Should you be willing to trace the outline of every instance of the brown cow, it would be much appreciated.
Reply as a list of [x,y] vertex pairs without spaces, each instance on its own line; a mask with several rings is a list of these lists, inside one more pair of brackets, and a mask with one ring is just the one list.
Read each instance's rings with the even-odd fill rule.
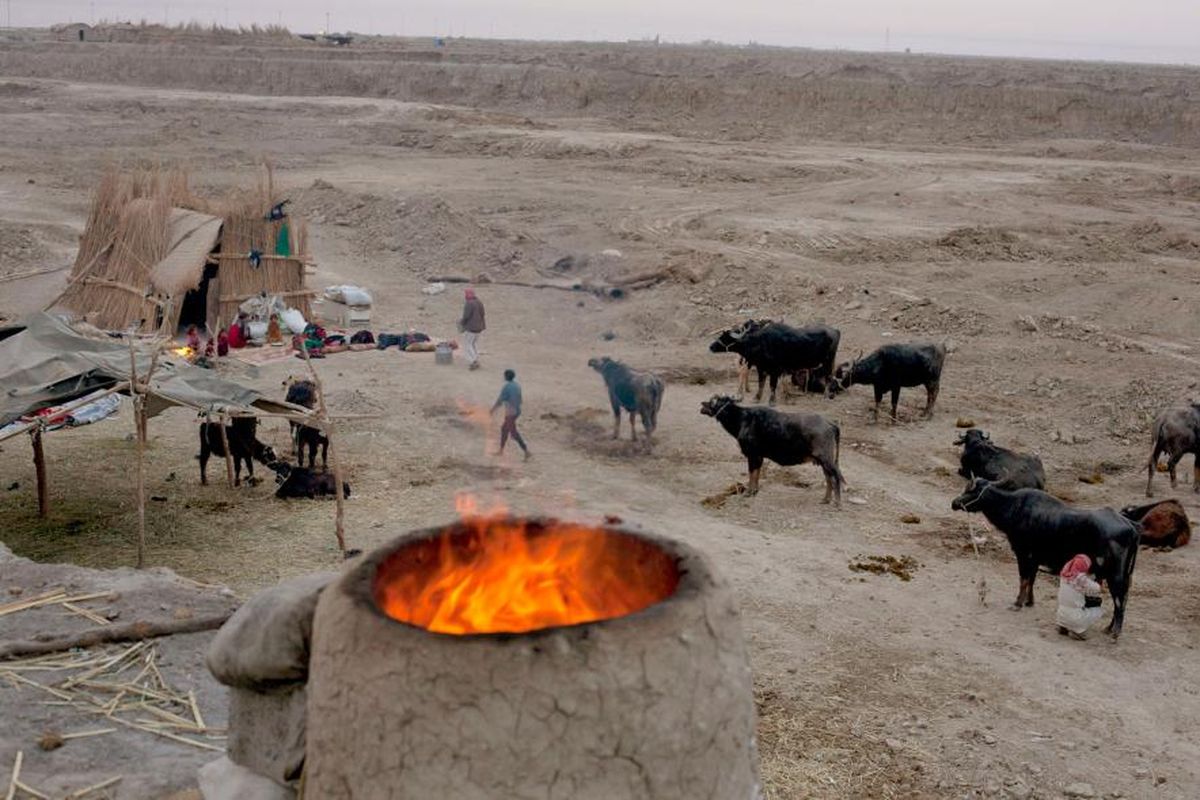
[[1141,544],[1145,546],[1175,548],[1184,546],[1190,541],[1191,525],[1183,506],[1175,498],[1141,506],[1128,506],[1120,510],[1122,515],[1138,524],[1141,530]]

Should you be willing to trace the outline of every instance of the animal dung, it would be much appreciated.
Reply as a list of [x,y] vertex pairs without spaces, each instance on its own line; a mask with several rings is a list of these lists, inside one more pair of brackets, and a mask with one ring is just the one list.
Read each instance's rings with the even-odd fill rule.
[[47,731],[42,734],[37,743],[39,748],[44,751],[52,751],[62,747],[65,741],[62,735],[54,731]]
[[1087,475],[1079,476],[1078,480],[1083,483],[1094,485],[1098,485],[1104,483],[1104,476],[1098,471]]
[[701,503],[704,507],[713,508],[719,508],[723,507],[728,499],[734,496],[746,494],[748,490],[746,484],[739,482],[735,482],[722,491],[704,498]]
[[760,797],[752,684],[741,627],[730,588],[703,556],[680,542],[609,524],[591,525],[552,519],[487,516],[407,534],[359,560],[321,594],[314,619],[308,690],[306,793],[316,797],[428,798],[543,797],[570,786],[565,796],[641,800]]
[[921,518],[917,515],[909,513],[904,515],[899,519],[902,523],[911,525],[914,524],[918,524],[921,522]]
[[852,572],[866,572],[878,575],[891,574],[903,581],[908,582],[912,580],[913,573],[920,565],[915,559],[909,556],[876,555],[866,556],[860,555],[849,562],[848,567]]
[[972,418],[958,417],[955,423],[956,428],[963,429],[967,429],[976,427],[976,423]]

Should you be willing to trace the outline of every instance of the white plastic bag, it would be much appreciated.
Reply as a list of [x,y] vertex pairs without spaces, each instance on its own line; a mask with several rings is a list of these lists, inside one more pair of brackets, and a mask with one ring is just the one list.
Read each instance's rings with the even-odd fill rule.
[[446,291],[446,284],[443,282],[434,282],[422,288],[422,293],[431,296],[440,294]]
[[302,334],[307,326],[307,322],[302,313],[297,309],[289,308],[282,312],[281,318],[285,326],[294,334]]
[[328,287],[324,290],[325,297],[336,302],[351,306],[372,306],[372,297],[364,288],[352,285],[339,285]]

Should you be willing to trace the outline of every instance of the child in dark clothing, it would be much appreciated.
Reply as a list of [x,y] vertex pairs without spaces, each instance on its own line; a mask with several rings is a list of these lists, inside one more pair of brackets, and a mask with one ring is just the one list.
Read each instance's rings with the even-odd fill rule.
[[523,451],[526,461],[532,456],[516,425],[517,420],[521,413],[522,401],[522,394],[520,386],[515,380],[515,373],[511,368],[504,372],[505,383],[501,390],[498,398],[491,410],[492,414],[503,405],[505,409],[505,418],[501,430],[500,451],[502,455],[510,435]]

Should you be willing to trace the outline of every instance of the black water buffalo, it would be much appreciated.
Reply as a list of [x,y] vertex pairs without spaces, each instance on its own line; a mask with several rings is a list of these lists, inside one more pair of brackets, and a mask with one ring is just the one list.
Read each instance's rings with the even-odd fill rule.
[[897,409],[901,388],[923,386],[927,389],[927,403],[923,413],[924,418],[931,418],[939,391],[941,375],[946,356],[946,348],[940,344],[925,343],[921,344],[891,344],[883,346],[867,356],[839,365],[829,385],[829,397],[856,384],[871,384],[875,393],[874,419],[878,420],[878,407],[886,393],[891,392],[891,418],[893,422],[897,420]]
[[[297,463],[301,465],[304,463],[304,451],[307,446],[309,453],[309,469],[314,468],[317,448],[321,449],[322,466],[327,469],[328,439],[319,428],[305,425],[290,420],[291,431]],[[316,384],[310,380],[290,377],[283,383],[287,387],[286,402],[309,409],[314,409],[317,403]]]
[[1194,456],[1193,473],[1193,492],[1200,492],[1200,404],[1193,403],[1185,406],[1168,409],[1157,417],[1152,427],[1153,447],[1148,466],[1147,498],[1153,496],[1152,484],[1160,455],[1165,453],[1168,457],[1167,465],[1172,489],[1177,485],[1176,466],[1183,457],[1190,453]]
[[[732,352],[744,358],[749,367],[757,368],[759,383],[756,401],[761,401],[765,381],[770,380],[770,405],[776,403],[777,387],[780,375],[790,375],[796,378],[798,385],[807,386],[815,384],[823,388],[827,384],[832,373],[840,340],[840,331],[822,324],[797,328],[778,322],[750,320],[740,326],[724,331],[710,345],[710,351],[715,353]],[[801,373],[804,377],[800,384]]]
[[[243,462],[245,463],[249,480],[253,482],[253,461],[257,460],[266,465],[276,461],[276,455],[271,448],[258,440],[256,434],[258,420],[252,417],[234,417],[225,429],[225,437],[228,441],[230,453],[234,461],[235,479],[235,486],[240,485],[240,475]],[[225,457],[226,451],[222,440],[220,423],[202,422],[200,426],[200,452],[199,456],[201,484],[207,486],[206,467],[211,455]]]
[[615,419],[613,438],[619,438],[622,409],[630,413],[631,439],[636,442],[635,417],[640,416],[647,437],[651,436],[655,430],[664,392],[664,383],[661,378],[649,372],[635,369],[608,357],[590,358],[587,365],[600,373],[604,380]]
[[1136,525],[1110,508],[1080,509],[1071,507],[1055,497],[1036,489],[1005,490],[982,478],[978,478],[951,503],[951,509],[983,513],[990,523],[1006,535],[1018,562],[1020,588],[1013,609],[1034,605],[1033,586],[1039,565],[1057,574],[1068,560],[1081,553],[1092,558],[1094,575],[1107,583],[1114,602],[1114,614],[1107,631],[1116,639],[1121,632],[1127,596],[1136,559],[1140,534]]
[[986,432],[976,428],[971,428],[960,435],[955,444],[963,446],[959,474],[969,480],[980,478],[995,482],[1001,487],[1011,489],[1022,488],[1045,489],[1045,470],[1039,457],[1015,452],[995,445]]
[[[336,481],[333,473],[317,472],[302,466],[292,467],[281,461],[271,465],[276,474],[276,480],[279,485],[275,494],[279,499],[301,498],[314,499],[321,496],[333,496],[336,491]],[[351,494],[350,485],[343,481],[343,493],[345,498],[349,498]]]
[[784,413],[769,408],[740,406],[729,396],[715,396],[701,404],[701,413],[718,421],[727,432],[735,438],[748,461],[749,479],[748,494],[757,494],[763,461],[770,460],[783,466],[790,466],[811,462],[821,466],[826,480],[825,504],[835,497],[837,506],[841,506],[841,492],[844,481],[838,465],[840,453],[840,431],[837,425],[816,414],[808,413]]

